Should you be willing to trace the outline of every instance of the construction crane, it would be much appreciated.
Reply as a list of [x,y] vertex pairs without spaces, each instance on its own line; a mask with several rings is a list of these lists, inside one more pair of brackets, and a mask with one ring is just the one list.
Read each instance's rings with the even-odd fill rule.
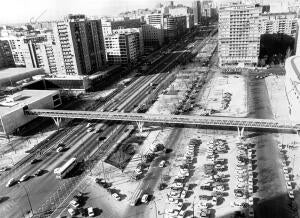
[[45,10],[37,17],[36,18],[32,17],[30,20],[30,24],[35,24],[40,17],[47,11],[47,9]]

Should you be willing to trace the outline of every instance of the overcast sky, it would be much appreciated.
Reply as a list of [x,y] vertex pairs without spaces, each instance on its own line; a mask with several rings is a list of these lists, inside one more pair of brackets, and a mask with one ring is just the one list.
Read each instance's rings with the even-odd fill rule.
[[[0,0],[1,5],[0,10],[0,23],[29,22],[30,18],[34,17],[38,17],[44,10],[47,10],[40,19],[41,20],[58,19],[69,13],[82,13],[88,15],[102,16],[105,15],[116,15],[121,12],[128,10],[136,9],[141,8],[154,8],[155,4],[159,2],[167,2],[163,0],[159,1],[160,0]],[[192,5],[191,4],[192,0],[179,0],[174,2],[175,4],[182,3],[188,6]]]

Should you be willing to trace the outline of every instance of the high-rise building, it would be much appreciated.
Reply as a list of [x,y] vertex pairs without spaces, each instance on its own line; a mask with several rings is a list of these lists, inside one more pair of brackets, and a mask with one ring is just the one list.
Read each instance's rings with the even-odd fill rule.
[[298,19],[297,22],[296,28],[295,43],[294,48],[295,54],[296,56],[300,56],[300,19]]
[[15,65],[11,49],[8,40],[1,40],[0,38],[0,68],[12,67],[16,66]]
[[255,5],[250,5],[238,3],[230,3],[230,4],[221,6],[219,12],[219,28],[218,39],[219,61],[219,66],[253,66],[257,64],[258,60],[260,44],[260,34],[259,30],[260,14],[262,10],[262,7]]
[[201,20],[201,5],[200,1],[193,1],[192,7],[194,16],[194,24],[196,25],[200,24]]
[[135,63],[137,60],[139,53],[139,34],[137,33],[132,32],[130,33],[117,33],[110,35],[105,36],[104,41],[105,39],[105,49],[108,63],[111,64],[128,64]]
[[145,52],[153,51],[163,45],[164,41],[164,33],[163,29],[164,15],[159,13],[155,14],[151,14],[146,17],[146,24],[142,25],[142,29],[144,42],[144,46]]
[[213,1],[211,0],[204,0],[202,1],[201,2],[201,16],[203,17],[210,18],[212,15],[212,11]]
[[191,11],[190,8],[186,7],[175,7],[170,9],[169,10],[169,15],[176,17],[177,16],[185,16],[186,18],[186,28],[190,29],[193,28],[194,24],[194,16]]
[[24,42],[24,38],[26,37],[22,37],[10,36],[10,37],[6,39],[8,40],[10,45],[14,61],[15,65],[18,66],[25,66],[25,57],[30,57],[28,48]]
[[59,48],[58,51],[59,52],[58,57],[60,58],[58,66],[58,74],[63,75],[89,75],[94,73],[100,70],[104,67],[106,61],[105,57],[105,53],[103,36],[102,29],[101,20],[91,20],[87,19],[84,15],[70,15],[63,21],[53,22],[53,30],[55,42]]
[[283,33],[293,37],[295,37],[296,33],[297,19],[297,14],[294,12],[285,12],[281,13],[262,13],[261,15],[260,28],[260,33],[262,34],[269,33],[267,34],[279,33]]
[[165,15],[163,24],[164,34],[165,40],[169,41],[174,40],[179,38],[186,32],[187,28],[186,20],[186,16],[175,16]]

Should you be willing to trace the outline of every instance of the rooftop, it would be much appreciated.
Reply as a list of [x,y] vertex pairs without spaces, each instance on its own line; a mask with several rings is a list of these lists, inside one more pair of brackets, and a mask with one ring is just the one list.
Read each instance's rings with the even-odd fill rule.
[[8,97],[19,96],[20,94],[20,98],[17,100],[13,102],[6,102],[6,99],[0,100],[0,116],[3,116],[12,112],[26,105],[32,104],[32,103],[37,101],[50,95],[53,95],[57,93],[59,91],[53,90],[23,90],[11,96],[6,96]]
[[45,74],[44,70],[40,68],[3,68],[5,69],[0,69],[0,87],[4,84],[8,82],[15,82],[26,78],[31,77],[35,75]]

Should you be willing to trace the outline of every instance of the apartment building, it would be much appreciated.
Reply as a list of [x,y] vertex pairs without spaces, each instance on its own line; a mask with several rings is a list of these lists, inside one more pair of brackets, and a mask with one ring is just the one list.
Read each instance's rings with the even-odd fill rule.
[[261,14],[260,27],[259,32],[260,30],[260,34],[265,34],[282,33],[294,37],[296,36],[297,22],[297,14],[294,12],[286,12],[282,13],[265,13]]
[[181,16],[185,16],[186,18],[186,28],[189,29],[193,28],[194,26],[194,15],[192,13],[191,9],[187,7],[173,7],[175,8],[170,8],[169,11],[169,15],[174,16],[172,17]]
[[211,0],[204,0],[200,2],[201,6],[201,15],[202,17],[206,17],[207,18],[212,17],[212,13],[213,7],[212,9],[213,3],[213,1]]
[[194,17],[194,24],[196,25],[200,24],[201,20],[201,2],[199,1],[193,1],[192,6]]
[[186,16],[175,16],[165,15],[164,18],[163,26],[164,32],[164,36],[166,41],[170,41],[178,39],[187,31]]
[[85,75],[89,75],[94,73],[102,69],[105,65],[106,60],[105,57],[104,43],[103,38],[101,20],[91,20],[87,19],[84,15],[70,15],[63,21],[53,22],[52,25],[55,42],[58,47],[58,74],[62,76],[73,75],[71,76]]
[[159,14],[151,14],[146,17],[146,24],[142,25],[142,30],[144,42],[144,46],[145,52],[149,52],[154,50],[162,46],[164,42],[164,33],[163,26],[164,18],[163,14],[157,13]]
[[138,57],[139,53],[139,33],[135,32],[126,33],[126,32],[120,33],[122,32],[118,33],[113,33],[112,35],[108,35],[104,37],[105,44],[105,48],[107,60],[109,64],[126,64],[124,65],[131,64],[137,62]]
[[0,38],[0,68],[14,67],[15,65],[11,49],[8,40],[1,40]]
[[219,12],[219,31],[218,38],[219,66],[253,66],[257,64],[258,60],[260,44],[260,34],[259,29],[260,15],[262,11],[262,7],[258,5],[250,5],[238,3],[232,3],[225,5],[221,5]]
[[7,39],[10,45],[14,61],[15,65],[18,66],[25,66],[25,55],[28,59],[29,52],[28,47],[25,45],[24,40],[25,37],[21,37],[11,36],[7,38]]

